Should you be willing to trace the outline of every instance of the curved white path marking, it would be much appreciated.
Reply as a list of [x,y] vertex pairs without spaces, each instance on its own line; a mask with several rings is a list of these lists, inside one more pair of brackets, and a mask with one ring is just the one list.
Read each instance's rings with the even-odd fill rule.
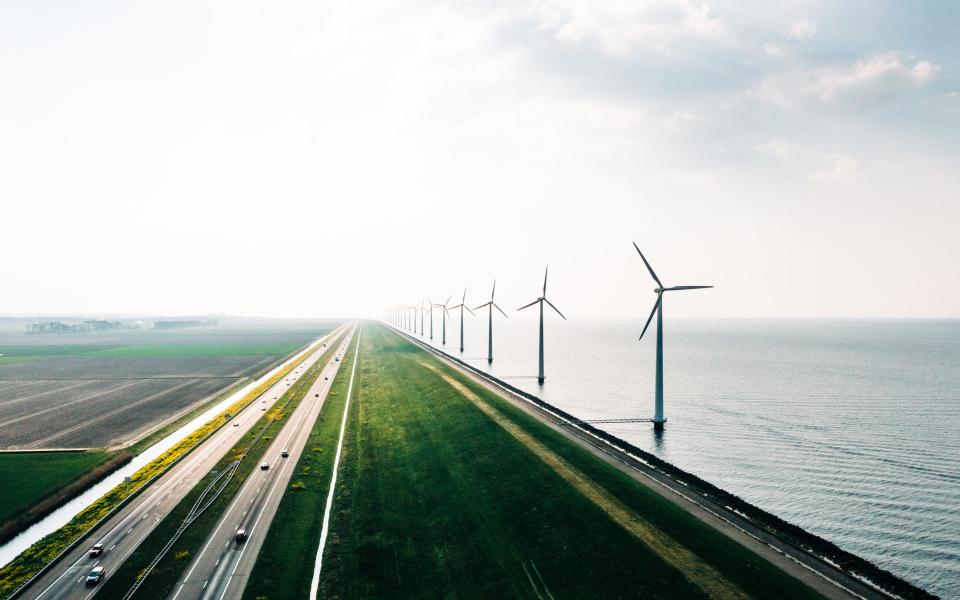
[[341,452],[349,410],[350,401],[352,396],[352,389],[358,362],[362,329],[357,336],[357,344],[348,389],[339,436],[324,515],[319,545],[315,561],[309,596],[310,600],[316,600],[322,561],[322,557],[329,530],[329,525]]

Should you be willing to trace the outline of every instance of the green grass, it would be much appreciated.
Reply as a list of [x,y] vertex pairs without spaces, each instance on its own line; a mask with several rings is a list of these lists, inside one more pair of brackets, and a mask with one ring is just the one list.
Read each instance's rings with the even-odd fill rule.
[[[336,347],[335,342],[328,344],[328,348],[321,358],[278,399],[273,408],[258,420],[240,442],[227,452],[211,471],[223,472],[249,444],[264,425],[269,427],[243,460],[234,477],[214,503],[188,527],[168,554],[159,562],[137,594],[138,599],[163,599],[168,597],[183,571],[190,564],[190,558],[198,552],[250,472],[258,465],[263,454],[283,427],[327,362],[331,359]],[[158,525],[98,592],[97,598],[122,598],[143,570],[160,551],[188,514],[197,497],[209,484],[211,476],[208,472]],[[268,425],[269,418],[288,397],[293,398],[283,412],[283,417]]]
[[[321,580],[320,596],[351,598],[409,597],[547,597],[547,591],[557,598],[697,598],[706,595],[679,570],[623,527],[546,463],[420,361],[440,362],[381,326],[366,326],[334,509]],[[444,371],[469,387],[496,410],[660,530],[685,546],[699,560],[747,595],[759,598],[813,598],[815,593],[743,547],[721,535],[676,506],[462,376],[444,367]],[[301,597],[307,570],[303,569],[296,583],[288,581],[255,594],[271,599]],[[289,506],[308,506],[304,516],[283,512],[284,519],[309,519],[313,507],[303,499]],[[287,492],[287,496],[325,493],[322,489]]]
[[244,598],[304,598],[308,596],[317,545],[320,535],[325,504],[353,360],[357,342],[356,337],[342,359],[342,363],[332,384],[330,393],[310,434],[303,453],[297,464],[289,486],[280,503],[276,519],[272,522],[244,593]]
[[91,469],[104,462],[110,457],[111,453],[104,451],[79,451],[75,452],[10,452],[0,453],[0,523],[24,511],[52,493],[78,478]]

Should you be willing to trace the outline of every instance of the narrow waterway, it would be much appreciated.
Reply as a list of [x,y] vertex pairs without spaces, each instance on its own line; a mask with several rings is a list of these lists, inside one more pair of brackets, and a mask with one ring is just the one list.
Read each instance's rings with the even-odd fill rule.
[[[124,478],[129,476],[161,455],[262,383],[290,364],[301,352],[273,369],[256,381],[252,381],[135,457],[130,462],[108,476],[21,533],[0,547],[0,567],[6,565],[37,541],[62,527],[81,511],[118,485],[123,484]],[[312,345],[318,344],[321,340],[315,340]]]

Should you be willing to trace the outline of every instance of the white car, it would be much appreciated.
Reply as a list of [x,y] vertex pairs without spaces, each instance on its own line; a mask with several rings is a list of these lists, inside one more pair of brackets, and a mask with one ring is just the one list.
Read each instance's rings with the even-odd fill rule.
[[86,580],[86,585],[97,585],[105,576],[105,568],[101,566],[97,566],[87,575]]

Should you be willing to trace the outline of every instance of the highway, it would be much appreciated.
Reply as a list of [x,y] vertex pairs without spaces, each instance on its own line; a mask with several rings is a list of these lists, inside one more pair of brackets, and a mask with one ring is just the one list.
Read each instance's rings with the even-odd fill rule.
[[[100,586],[91,587],[85,586],[85,578],[95,566],[105,567],[107,579],[143,541],[155,527],[180,501],[252,427],[264,412],[264,408],[269,409],[298,377],[323,355],[326,346],[347,332],[348,326],[344,325],[311,344],[312,352],[302,360],[298,367],[276,383],[201,444],[86,537],[86,542],[75,548],[22,592],[19,597],[31,599],[55,600],[66,599],[89,599]],[[102,543],[105,551],[98,557],[89,557],[89,549],[96,543]],[[273,370],[258,380],[257,384],[269,379],[277,370]],[[291,363],[292,359],[281,365],[278,370]]]
[[[262,461],[270,466],[268,470],[255,469],[248,477],[174,588],[172,600],[201,598],[218,600],[241,597],[265,537],[323,405],[340,365],[341,360],[334,360],[325,367],[302,401],[267,450]],[[337,350],[337,357],[343,359],[354,334],[354,330],[344,337]],[[236,532],[241,529],[247,532],[248,539],[242,543],[235,540]],[[288,450],[289,458],[281,457],[282,450]]]

